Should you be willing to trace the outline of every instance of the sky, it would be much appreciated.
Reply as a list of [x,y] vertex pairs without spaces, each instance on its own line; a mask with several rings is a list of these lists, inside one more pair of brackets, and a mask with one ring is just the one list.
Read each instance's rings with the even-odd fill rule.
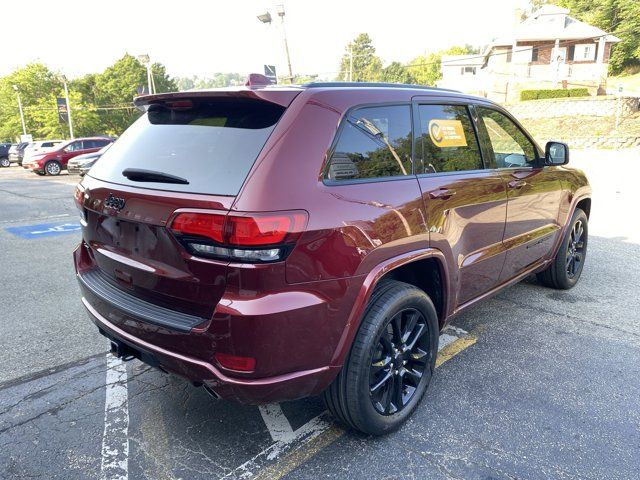
[[[94,0],[13,0],[3,5],[3,40],[0,47],[0,76],[30,62],[39,61],[71,78],[102,71],[126,53],[136,55],[145,53],[165,65],[170,76],[209,76],[217,72],[262,72],[264,64],[275,64],[279,75],[287,73],[282,27],[275,6],[284,3],[286,31],[294,74],[317,74],[322,78],[333,78],[337,73],[340,58],[348,42],[364,31],[369,34],[385,65],[395,60],[406,63],[419,54],[466,43],[481,46],[514,27],[516,8],[527,8],[527,0],[467,0],[377,1],[324,0],[319,2],[298,0],[273,1],[257,0],[180,0],[171,2],[160,0],[110,0],[99,4]],[[262,24],[256,16],[269,10],[275,21],[270,25]]]

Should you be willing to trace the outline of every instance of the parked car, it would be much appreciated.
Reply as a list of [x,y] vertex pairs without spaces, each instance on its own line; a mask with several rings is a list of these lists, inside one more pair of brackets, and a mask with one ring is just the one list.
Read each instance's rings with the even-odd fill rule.
[[274,402],[322,394],[330,412],[350,427],[371,434],[382,434],[398,427],[416,409],[433,375],[441,329],[456,315],[535,272],[546,286],[565,290],[578,283],[586,257],[591,189],[582,171],[566,167],[570,153],[565,143],[549,142],[544,151],[504,108],[488,100],[451,91],[405,85],[343,83],[269,88],[261,83],[235,89],[150,95],[136,98],[135,105],[146,110],[80,182],[75,193],[83,227],[82,241],[73,254],[84,305],[101,333],[110,340],[113,353],[126,359],[135,357],[166,372],[177,373],[216,396],[248,403]]
[[91,137],[89,138],[82,138],[69,141],[59,146],[57,149],[33,155],[28,163],[24,163],[23,167],[28,168],[38,174],[43,175],[57,175],[66,168],[69,160],[79,155],[95,152],[114,141],[109,137]]
[[60,144],[64,143],[64,140],[47,140],[43,141],[30,142],[24,150],[23,155],[23,164],[29,162],[32,156],[55,149]]
[[67,170],[69,174],[77,174],[83,177],[88,171],[97,161],[102,155],[112,144],[108,144],[108,145],[104,147],[96,152],[80,155],[69,160],[67,164]]
[[24,154],[24,149],[30,144],[27,142],[22,142],[9,148],[9,154],[8,158],[10,163],[17,163],[18,165],[22,165],[23,156]]
[[10,148],[13,146],[11,143],[0,143],[0,167],[8,167],[10,166],[9,153]]

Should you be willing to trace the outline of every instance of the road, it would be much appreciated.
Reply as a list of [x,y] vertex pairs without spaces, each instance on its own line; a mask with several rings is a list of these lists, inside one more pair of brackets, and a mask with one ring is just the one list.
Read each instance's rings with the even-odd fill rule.
[[80,304],[70,256],[79,238],[72,196],[74,177],[42,178],[16,168],[0,169],[0,245],[1,306],[0,341],[3,367],[0,371],[0,478],[251,478],[598,478],[635,478],[640,467],[640,229],[635,204],[634,180],[640,173],[640,150],[621,151],[572,152],[572,164],[586,169],[594,188],[588,257],[580,284],[568,293],[549,290],[528,279],[456,318],[443,337],[442,362],[424,401],[412,419],[399,431],[382,438],[369,438],[343,429],[330,418],[317,398],[258,408],[213,400],[202,390],[133,362],[122,364],[106,356],[107,344],[88,320]]

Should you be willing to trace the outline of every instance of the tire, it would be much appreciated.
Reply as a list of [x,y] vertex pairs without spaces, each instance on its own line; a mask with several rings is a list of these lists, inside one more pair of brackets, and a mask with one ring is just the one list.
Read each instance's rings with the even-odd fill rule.
[[548,287],[566,290],[574,287],[577,283],[581,275],[586,257],[588,240],[588,218],[583,210],[576,208],[564,239],[551,265],[543,271],[537,274],[538,281]]
[[62,168],[61,164],[57,161],[53,160],[46,163],[44,167],[44,172],[45,170],[46,175],[56,176],[60,174]]
[[5,168],[11,167],[10,166],[11,164],[8,158],[1,158],[0,161],[0,167]]
[[[410,416],[422,399],[434,372],[439,338],[439,328],[436,310],[429,297],[421,290],[409,284],[396,281],[386,281],[376,288],[367,306],[360,326],[342,369],[334,381],[322,395],[328,409],[336,418],[351,428],[367,434],[380,435],[393,431],[402,425]],[[401,345],[408,347],[404,352]]]

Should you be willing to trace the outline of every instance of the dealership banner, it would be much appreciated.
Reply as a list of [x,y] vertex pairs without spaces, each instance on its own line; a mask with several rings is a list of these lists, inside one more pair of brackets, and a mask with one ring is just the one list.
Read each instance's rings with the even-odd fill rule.
[[67,106],[65,98],[59,98],[59,97],[55,100],[57,101],[57,105],[58,115],[60,123],[68,123],[68,115]]

